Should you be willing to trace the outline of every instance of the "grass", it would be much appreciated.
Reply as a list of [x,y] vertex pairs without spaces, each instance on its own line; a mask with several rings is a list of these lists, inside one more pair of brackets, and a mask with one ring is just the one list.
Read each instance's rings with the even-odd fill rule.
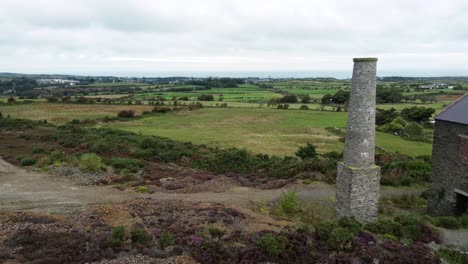
[[137,114],[141,114],[144,111],[151,111],[152,106],[134,105],[101,105],[97,104],[93,105],[83,104],[66,104],[56,103],[52,104],[48,103],[32,103],[30,104],[21,104],[9,106],[0,106],[0,111],[5,116],[9,115],[13,118],[29,119],[36,120],[43,120],[43,119],[56,124],[62,124],[70,121],[74,119],[84,120],[85,119],[93,119],[102,118],[106,116],[112,117],[116,116],[119,111],[133,109]]
[[[325,127],[346,127],[346,112],[330,112],[270,109],[266,108],[204,108],[194,112],[184,111],[174,112],[133,120],[104,124],[110,127],[150,135],[156,135],[182,141],[188,141],[198,144],[207,144],[222,147],[235,147],[244,148],[254,152],[281,155],[293,155],[299,147],[311,143],[317,146],[319,152],[338,151],[343,151],[343,143],[339,141],[339,137],[326,131]],[[377,145],[386,150],[414,156],[431,154],[431,144],[404,140],[397,136],[383,133],[377,133]]]

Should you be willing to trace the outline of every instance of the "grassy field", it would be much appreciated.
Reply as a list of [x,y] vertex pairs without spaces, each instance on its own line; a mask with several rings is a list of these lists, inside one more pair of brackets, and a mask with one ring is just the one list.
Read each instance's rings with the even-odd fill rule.
[[[181,97],[188,97],[193,100],[196,100],[197,97],[204,94],[209,95],[213,95],[215,100],[219,102],[219,98],[222,97],[224,102],[249,102],[253,101],[258,102],[266,102],[273,98],[277,98],[282,97],[282,95],[265,89],[260,88],[254,85],[244,84],[237,88],[214,88],[207,90],[196,90],[195,87],[193,91],[180,91],[155,92],[141,93],[136,95],[136,99],[143,100],[158,96],[164,97],[165,99],[170,100],[174,97],[180,98]],[[171,88],[174,89],[180,88],[179,86]]]
[[150,106],[139,106],[133,105],[130,107],[126,105],[91,105],[81,104],[39,103],[32,103],[30,104],[20,104],[9,106],[0,106],[0,113],[1,111],[4,117],[8,115],[14,118],[41,120],[45,119],[52,123],[61,124],[68,122],[74,119],[78,119],[80,120],[102,118],[106,116],[112,117],[116,116],[119,111],[124,110],[133,109],[137,114],[141,114],[144,111],[151,111],[152,107]]
[[[183,141],[188,141],[198,144],[208,144],[223,147],[236,147],[245,148],[254,152],[281,155],[293,155],[299,146],[311,143],[317,145],[320,152],[337,151],[343,151],[343,143],[338,141],[339,137],[328,132],[325,127],[346,127],[346,113],[340,112],[326,112],[312,111],[240,108],[228,108],[224,109],[206,108],[196,111],[184,111],[168,113],[130,121],[109,123],[104,125],[111,127],[148,135],[157,135]],[[412,156],[425,155],[430,155],[432,146],[428,143],[406,141],[397,136],[381,133],[377,133],[377,145],[387,151],[398,152]]]

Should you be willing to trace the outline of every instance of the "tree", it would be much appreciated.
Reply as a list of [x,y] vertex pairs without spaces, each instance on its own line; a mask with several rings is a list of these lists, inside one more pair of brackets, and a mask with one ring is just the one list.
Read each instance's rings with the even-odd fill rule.
[[339,91],[335,93],[332,97],[332,99],[333,103],[338,104],[346,104],[349,100],[350,96],[350,92],[349,91],[339,90]]
[[377,108],[376,115],[376,125],[383,125],[391,122],[396,118],[398,117],[398,113],[397,113],[396,109],[392,108],[388,110],[381,109]]
[[296,103],[298,100],[296,95],[289,94],[284,96],[278,100],[283,103]]
[[377,103],[399,103],[403,99],[403,95],[401,91],[397,88],[386,88],[382,86],[378,85],[376,94],[377,98]]
[[432,108],[420,107],[415,107],[417,106],[409,108],[404,108],[401,112],[401,116],[405,119],[410,121],[419,122],[425,122],[429,120],[435,112],[436,111]]
[[311,99],[312,98],[308,95],[303,95],[305,96],[302,96],[301,102],[306,104],[310,103]]
[[332,102],[333,96],[331,94],[327,94],[323,96],[321,100],[321,103],[325,105],[331,104]]

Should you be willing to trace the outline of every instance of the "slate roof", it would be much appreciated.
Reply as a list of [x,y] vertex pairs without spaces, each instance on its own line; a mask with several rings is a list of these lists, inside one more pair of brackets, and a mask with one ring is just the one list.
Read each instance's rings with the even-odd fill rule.
[[468,124],[468,93],[467,93],[456,101],[447,107],[440,113],[434,118],[438,120],[453,122],[463,124]]

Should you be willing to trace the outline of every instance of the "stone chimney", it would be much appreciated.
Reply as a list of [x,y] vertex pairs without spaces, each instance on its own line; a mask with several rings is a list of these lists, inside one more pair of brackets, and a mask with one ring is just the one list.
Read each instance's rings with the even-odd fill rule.
[[354,217],[359,221],[364,223],[375,220],[378,215],[378,207],[380,180],[380,168],[374,164],[375,160],[374,156],[375,152],[375,116],[376,94],[376,66],[377,58],[355,58],[353,71],[352,82],[348,111],[348,119],[345,142],[344,158],[343,162],[338,164],[338,173],[336,185],[336,215],[338,219],[344,217]]

